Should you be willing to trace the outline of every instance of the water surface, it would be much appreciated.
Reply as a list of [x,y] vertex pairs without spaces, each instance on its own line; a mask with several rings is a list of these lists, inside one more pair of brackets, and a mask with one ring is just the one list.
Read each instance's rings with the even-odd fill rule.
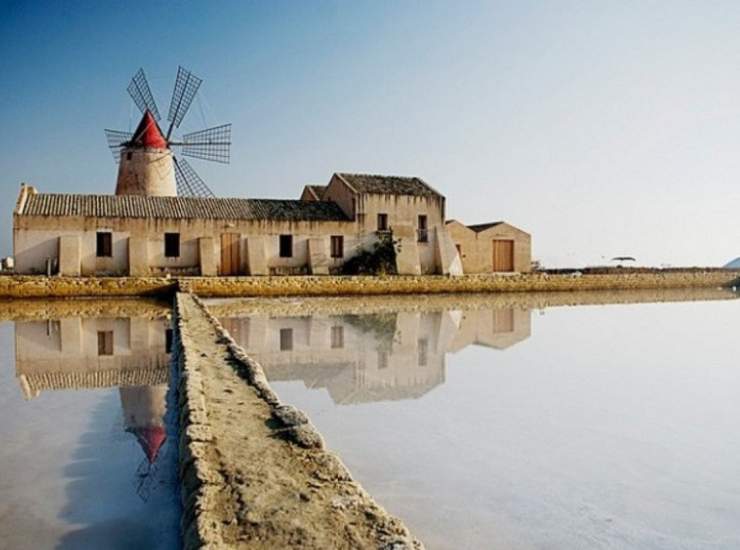
[[460,300],[460,306],[424,308],[426,297],[408,300],[399,307],[367,301],[354,307],[303,300],[284,302],[273,310],[249,307],[249,302],[214,301],[210,305],[237,340],[261,363],[280,398],[307,411],[328,442],[368,491],[387,509],[402,518],[429,548],[591,549],[596,548],[712,549],[740,547],[740,368],[737,332],[740,311],[732,293],[720,293],[711,301],[530,308],[538,299],[525,296],[506,305]]
[[170,326],[167,307],[135,302],[89,302],[71,302],[39,312],[39,303],[3,305],[3,312],[17,320],[0,322],[0,481],[0,548],[112,549],[177,548],[179,544],[179,510],[176,479],[176,445],[167,405],[168,399]]

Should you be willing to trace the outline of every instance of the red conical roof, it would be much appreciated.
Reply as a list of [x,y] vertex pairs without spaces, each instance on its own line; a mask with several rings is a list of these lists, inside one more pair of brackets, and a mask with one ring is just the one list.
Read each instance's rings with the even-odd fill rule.
[[164,427],[156,426],[151,426],[149,427],[145,427],[135,428],[129,431],[133,432],[145,453],[150,464],[154,463],[161,447],[166,439],[166,433]]
[[146,110],[136,130],[130,143],[136,146],[140,146],[152,148],[167,148],[167,142],[160,129],[155,118],[150,111]]

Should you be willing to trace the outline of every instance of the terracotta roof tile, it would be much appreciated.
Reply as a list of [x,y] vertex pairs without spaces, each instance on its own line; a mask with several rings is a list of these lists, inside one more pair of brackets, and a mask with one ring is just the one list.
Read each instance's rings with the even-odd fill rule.
[[101,195],[45,194],[30,194],[21,216],[50,216],[67,217],[76,216],[110,218],[127,217],[134,218],[189,219],[266,220],[283,221],[348,221],[349,219],[335,203],[329,202],[289,200],[224,198],[164,197],[153,197],[130,195]]
[[350,184],[350,186],[360,193],[401,195],[424,196],[441,196],[438,192],[421,179],[416,177],[407,177],[361,174],[356,174],[338,173],[337,175]]

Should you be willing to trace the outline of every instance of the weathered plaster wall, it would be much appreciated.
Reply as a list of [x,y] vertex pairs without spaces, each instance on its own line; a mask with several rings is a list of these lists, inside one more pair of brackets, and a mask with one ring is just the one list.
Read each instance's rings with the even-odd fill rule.
[[[438,197],[401,196],[396,195],[364,194],[357,198],[358,222],[361,232],[366,233],[374,232],[378,229],[377,224],[378,213],[387,213],[389,226],[395,236],[404,228],[408,228],[408,233],[411,237],[405,246],[418,248],[418,260],[422,274],[436,273],[435,256],[436,237],[435,228],[444,228],[443,214],[444,210],[444,198]],[[427,215],[427,242],[419,242],[418,235],[418,215]]]
[[173,196],[177,196],[177,191],[172,153],[169,149],[139,148],[125,148],[121,153],[116,190],[116,195]]
[[[308,238],[317,238],[325,241],[328,249],[330,236],[343,235],[345,260],[355,254],[362,243],[357,235],[355,223],[349,222],[286,222],[239,220],[170,220],[130,218],[63,218],[14,216],[14,246],[17,272],[25,274],[45,273],[46,258],[59,259],[59,237],[65,235],[80,235],[81,273],[86,276],[101,275],[138,275],[170,273],[185,275],[200,274],[200,238],[211,238],[213,256],[220,268],[221,235],[225,233],[240,233],[240,274],[249,274],[248,243],[250,239],[256,237],[264,241],[265,262],[269,273],[299,273],[308,271]],[[113,255],[109,258],[96,258],[96,231],[112,231]],[[170,258],[164,255],[164,233],[180,233],[180,257]],[[293,257],[284,258],[279,257],[279,238],[281,234],[293,234]],[[137,241],[140,252],[131,262],[132,272],[129,268],[129,250]],[[343,260],[329,258],[330,266],[340,266]],[[140,254],[146,255],[146,272],[141,272],[144,261]]]

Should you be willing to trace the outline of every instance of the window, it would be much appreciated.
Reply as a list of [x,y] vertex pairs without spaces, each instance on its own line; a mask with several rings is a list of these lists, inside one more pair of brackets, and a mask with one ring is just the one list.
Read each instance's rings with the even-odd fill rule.
[[343,251],[344,248],[343,243],[343,236],[331,236],[331,258],[342,258],[344,254]]
[[418,366],[427,366],[428,344],[428,339],[418,339]]
[[165,352],[169,354],[170,353],[172,352],[173,342],[173,329],[166,329],[165,334]]
[[289,351],[293,349],[293,328],[287,328],[285,329],[280,329],[280,351]]
[[455,244],[458,255],[462,258],[462,249],[460,244]]
[[380,370],[385,369],[388,367],[389,363],[388,352],[384,351],[378,351],[378,369]]
[[131,160],[132,158],[132,152],[127,152],[126,154],[126,158],[127,160]]
[[344,346],[343,330],[343,326],[332,326],[331,329],[331,348],[336,349],[343,348]]
[[377,217],[377,230],[380,231],[387,231],[388,229],[388,215],[385,213],[379,213]]
[[428,242],[427,215],[418,215],[418,242]]
[[279,240],[279,256],[284,258],[288,258],[292,257],[293,253],[293,235],[280,235]]
[[165,233],[164,238],[164,253],[165,257],[171,258],[175,258],[180,256],[180,233]]
[[97,331],[98,349],[98,356],[109,356],[113,355],[113,331]]
[[112,257],[112,232],[97,232],[96,249],[96,257]]

